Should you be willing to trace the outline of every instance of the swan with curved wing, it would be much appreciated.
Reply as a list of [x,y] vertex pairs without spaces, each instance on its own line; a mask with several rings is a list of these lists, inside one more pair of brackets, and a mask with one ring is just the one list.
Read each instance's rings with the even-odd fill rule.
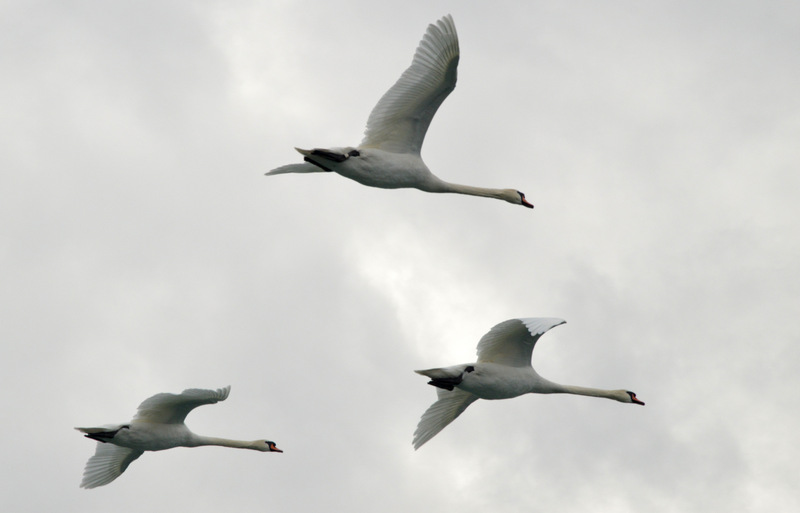
[[303,157],[304,163],[287,165],[268,171],[267,175],[291,173],[333,172],[368,186],[387,189],[413,188],[432,193],[454,193],[494,198],[531,208],[523,193],[513,189],[495,189],[456,184],[444,181],[431,172],[421,158],[421,147],[430,123],[440,105],[455,87],[459,57],[459,42],[452,16],[448,15],[429,26],[417,49],[410,66],[378,102],[369,116],[364,138],[358,147],[296,149]]
[[132,462],[141,456],[144,451],[157,451],[179,447],[194,447],[211,445],[255,450],[263,452],[283,452],[270,440],[242,441],[198,435],[190,431],[184,423],[186,416],[196,407],[225,400],[230,393],[230,386],[216,390],[188,389],[179,394],[163,393],[154,395],[141,403],[135,416],[129,423],[87,428],[75,428],[89,438],[97,441],[96,453],[87,462],[81,484],[81,488],[93,488],[110,483],[122,474]]
[[498,324],[482,337],[477,347],[478,362],[447,367],[414,371],[429,378],[428,384],[437,387],[438,399],[423,414],[414,435],[413,446],[418,449],[464,412],[467,407],[478,399],[508,399],[528,393],[548,394],[563,393],[612,399],[624,403],[645,405],[633,392],[626,390],[609,390],[558,384],[542,377],[531,367],[531,355],[537,341],[547,331],[566,322],[556,318],[524,318],[508,320]]

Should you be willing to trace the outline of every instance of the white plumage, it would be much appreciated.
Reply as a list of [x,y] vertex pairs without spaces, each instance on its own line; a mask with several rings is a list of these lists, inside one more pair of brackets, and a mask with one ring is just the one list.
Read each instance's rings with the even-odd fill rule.
[[93,488],[108,484],[121,475],[133,461],[142,455],[144,451],[156,451],[179,447],[194,447],[206,445],[251,449],[266,452],[282,452],[271,440],[241,441],[202,436],[191,432],[184,423],[186,416],[196,407],[207,404],[213,404],[226,399],[230,391],[230,386],[216,390],[188,389],[179,394],[163,393],[154,395],[141,403],[135,416],[129,423],[88,428],[75,428],[97,442],[96,453],[88,460],[80,487]]
[[459,57],[458,36],[451,16],[447,15],[429,27],[418,47],[410,66],[378,102],[369,116],[364,138],[358,147],[320,148],[309,150],[297,149],[304,157],[305,163],[287,165],[268,171],[267,175],[332,171],[365,185],[384,189],[411,188],[437,193],[455,193],[496,198],[515,204],[533,208],[522,193],[514,189],[494,189],[455,184],[441,180],[430,171],[423,161],[420,154],[425,135],[432,119],[440,105],[455,87]]
[[423,414],[414,435],[413,444],[416,450],[437,434],[462,413],[471,404],[478,399],[507,399],[530,393],[550,394],[555,393],[564,393],[613,399],[620,402],[644,405],[642,401],[638,400],[635,393],[625,390],[608,390],[557,384],[542,377],[531,367],[531,355],[537,341],[547,331],[566,322],[556,318],[524,318],[508,320],[498,324],[482,337],[477,346],[477,362],[446,367],[414,371],[430,378],[429,384],[437,387],[437,400]]

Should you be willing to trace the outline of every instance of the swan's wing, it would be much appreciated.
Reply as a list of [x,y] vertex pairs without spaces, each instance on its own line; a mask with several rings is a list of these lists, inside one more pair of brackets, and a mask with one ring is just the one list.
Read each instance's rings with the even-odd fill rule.
[[412,153],[419,154],[428,127],[438,108],[456,85],[459,48],[456,30],[451,16],[447,15],[437,22],[429,26],[417,49],[411,64],[392,87],[382,97],[370,114],[361,147],[370,147],[398,153]]
[[295,164],[291,164],[285,165],[274,169],[264,174],[269,175],[285,174],[290,173],[306,173],[323,172],[324,170],[317,166],[307,163],[299,163]]
[[183,423],[188,413],[198,406],[217,403],[226,399],[230,391],[230,386],[216,390],[196,389],[188,389],[179,394],[163,393],[157,394],[143,401],[138,408],[134,421],[170,424],[176,424]]
[[413,445],[416,450],[437,434],[445,427],[454,420],[471,404],[479,398],[477,396],[463,390],[456,388],[451,391],[437,388],[438,399],[424,412],[414,433]]
[[98,442],[95,453],[87,462],[80,487],[89,489],[105,485],[111,482],[121,475],[133,461],[142,455],[144,451],[117,446],[111,443],[102,443]]
[[497,325],[482,337],[477,347],[478,362],[491,362],[516,367],[531,366],[531,356],[534,346],[541,335],[554,327],[565,323],[566,321],[556,318],[525,318],[507,320]]

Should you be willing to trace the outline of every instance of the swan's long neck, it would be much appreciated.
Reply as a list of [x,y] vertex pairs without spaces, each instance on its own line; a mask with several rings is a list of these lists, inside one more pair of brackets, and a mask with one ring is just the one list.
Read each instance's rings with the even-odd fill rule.
[[606,398],[620,401],[619,390],[610,390],[570,385],[563,385],[550,382],[553,384],[551,393],[563,393],[586,396]]
[[256,449],[256,442],[250,441],[246,441],[234,440],[222,438],[205,436],[193,434],[192,438],[190,442],[191,446],[218,446],[234,448],[252,449]]
[[496,198],[497,199],[505,199],[506,190],[500,189],[478,187],[453,183],[447,182],[439,179],[429,181],[425,186],[425,192],[448,193],[453,193],[476,196]]

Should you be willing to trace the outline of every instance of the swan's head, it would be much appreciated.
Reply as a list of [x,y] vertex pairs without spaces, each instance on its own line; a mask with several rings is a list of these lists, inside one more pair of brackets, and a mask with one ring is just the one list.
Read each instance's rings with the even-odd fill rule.
[[631,391],[624,390],[620,390],[620,395],[619,393],[620,398],[618,400],[621,402],[637,404],[641,405],[645,405],[645,403],[637,398],[635,393]]
[[520,205],[533,209],[534,205],[528,202],[525,198],[525,194],[517,190],[513,189],[507,189],[503,190],[502,199],[510,203]]
[[282,453],[283,451],[278,448],[274,442],[267,440],[259,440],[255,442],[255,448],[260,451],[265,452],[277,452]]

